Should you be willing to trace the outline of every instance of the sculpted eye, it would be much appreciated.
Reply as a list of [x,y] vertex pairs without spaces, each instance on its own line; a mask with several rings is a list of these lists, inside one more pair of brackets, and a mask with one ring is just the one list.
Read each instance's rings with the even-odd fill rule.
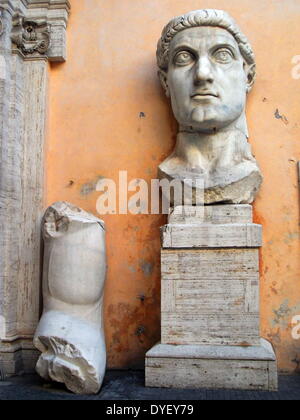
[[182,51],[178,53],[177,53],[174,59],[174,63],[177,65],[181,65],[181,66],[190,64],[191,63],[194,61],[194,57],[193,56],[190,52],[186,51]]
[[218,62],[228,64],[226,63],[230,63],[234,58],[233,54],[230,50],[226,49],[219,49],[221,50],[217,50],[214,54],[214,57]]

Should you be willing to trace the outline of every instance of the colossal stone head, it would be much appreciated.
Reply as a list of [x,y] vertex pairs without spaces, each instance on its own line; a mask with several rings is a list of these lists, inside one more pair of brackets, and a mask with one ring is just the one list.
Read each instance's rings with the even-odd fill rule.
[[[230,126],[244,116],[246,97],[254,83],[256,72],[254,53],[247,39],[242,33],[236,23],[226,12],[218,10],[196,10],[171,20],[164,29],[161,38],[158,43],[157,58],[160,79],[168,97],[170,97],[174,114],[183,131],[210,132],[218,131]],[[247,132],[245,119],[244,121],[245,132]]]
[[[178,180],[184,188],[188,188],[193,194],[189,204],[216,204],[221,203],[244,204],[253,202],[262,182],[262,177],[256,161],[252,154],[250,145],[247,141],[248,133],[245,111],[247,94],[251,89],[255,81],[256,69],[254,54],[248,41],[235,22],[226,12],[218,10],[196,10],[171,20],[164,29],[157,50],[157,58],[160,79],[168,97],[170,97],[174,114],[179,124],[179,132],[175,149],[169,157],[159,165],[159,178],[170,180]],[[199,180],[203,181],[203,187],[195,186]],[[171,199],[171,205],[176,205],[175,200]]]

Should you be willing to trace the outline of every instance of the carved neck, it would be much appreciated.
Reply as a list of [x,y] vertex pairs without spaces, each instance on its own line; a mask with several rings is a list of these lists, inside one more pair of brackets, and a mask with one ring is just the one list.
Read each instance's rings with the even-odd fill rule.
[[239,119],[223,130],[213,133],[208,133],[194,132],[186,130],[185,127],[181,127],[177,137],[177,142],[174,153],[178,157],[187,164],[187,166],[194,169],[201,168],[209,169],[211,165],[215,165],[217,160],[220,164],[225,157],[229,158],[229,156],[233,159],[236,152],[236,144],[244,145],[247,144],[248,132],[245,114],[243,113]]
[[180,126],[179,133],[183,133],[181,132],[188,133],[192,133],[202,135],[214,135],[216,134],[230,132],[235,131],[239,131],[245,135],[248,140],[249,136],[245,110],[245,108],[242,114],[241,114],[239,118],[221,130],[217,131],[205,132],[200,132],[196,130],[194,130],[189,126]]

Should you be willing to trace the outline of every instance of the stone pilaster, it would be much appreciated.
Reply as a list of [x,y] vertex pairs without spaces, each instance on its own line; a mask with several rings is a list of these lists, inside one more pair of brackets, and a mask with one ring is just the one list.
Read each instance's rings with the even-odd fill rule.
[[161,306],[161,342],[146,354],[146,385],[156,387],[201,388],[226,388],[272,390],[277,389],[277,375],[276,358],[271,345],[260,337],[259,278],[259,249],[262,245],[262,235],[261,226],[252,223],[252,208],[248,205],[221,205],[198,208],[194,207],[177,207],[169,217],[169,223],[162,228],[162,247],[161,258],[162,272],[161,287],[162,291]]
[[40,315],[41,279],[41,258],[40,223],[44,208],[44,151],[49,61],[63,62],[66,57],[66,30],[70,6],[67,0],[2,0],[0,7],[0,159],[0,256],[0,360],[2,367],[8,375],[33,369],[36,361],[37,353],[34,349],[32,340]]

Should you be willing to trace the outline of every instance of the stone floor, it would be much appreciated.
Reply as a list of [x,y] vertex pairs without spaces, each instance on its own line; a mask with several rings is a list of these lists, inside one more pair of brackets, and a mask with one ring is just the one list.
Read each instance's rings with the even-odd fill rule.
[[70,393],[62,386],[55,384],[47,384],[40,379],[37,375],[32,375],[10,378],[5,381],[0,381],[0,400],[117,400],[136,400],[150,400],[154,401],[179,400],[191,400],[195,401],[208,400],[300,400],[300,375],[280,377],[280,388],[278,393],[239,391],[213,390],[189,390],[167,389],[153,389],[144,387],[144,372],[140,371],[109,371],[106,375],[101,392],[95,396],[76,396]]

